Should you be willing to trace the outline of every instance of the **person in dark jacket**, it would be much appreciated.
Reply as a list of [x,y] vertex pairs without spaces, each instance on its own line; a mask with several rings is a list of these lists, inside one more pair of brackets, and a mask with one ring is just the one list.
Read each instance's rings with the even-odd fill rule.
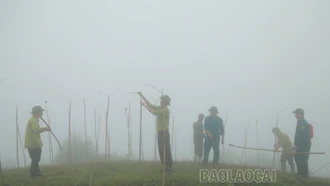
[[210,115],[205,118],[204,125],[204,130],[206,134],[204,144],[204,156],[202,165],[206,165],[208,161],[210,149],[212,148],[214,153],[213,161],[213,165],[214,169],[217,165],[218,167],[219,160],[220,148],[219,150],[220,140],[220,136],[222,136],[221,144],[224,144],[224,133],[225,133],[224,129],[223,120],[218,116],[218,112],[217,108],[213,106],[209,109]]
[[[308,165],[309,155],[311,148],[310,129],[308,123],[304,118],[304,113],[303,109],[299,108],[292,112],[294,113],[297,120],[296,131],[294,139],[294,148],[296,152],[294,156],[297,167],[297,175],[302,176],[302,177],[307,179],[308,177]],[[304,151],[304,154],[300,153]]]

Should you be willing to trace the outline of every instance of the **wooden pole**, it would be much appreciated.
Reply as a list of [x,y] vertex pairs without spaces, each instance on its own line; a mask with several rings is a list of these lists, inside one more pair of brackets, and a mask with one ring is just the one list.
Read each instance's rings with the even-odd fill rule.
[[[142,159],[142,104],[140,104],[140,131],[139,144],[139,160],[141,163]],[[142,102],[142,97],[140,97],[140,103]]]
[[95,135],[95,145],[96,151],[95,149],[96,153],[95,151],[96,158],[95,156],[96,159],[98,156],[98,149],[97,145],[98,147],[97,136],[97,117],[96,110],[94,107],[94,123],[95,127],[94,125]]
[[177,162],[177,135],[176,131],[177,131],[175,127],[175,159]]
[[110,134],[109,136],[110,132],[110,127],[108,130],[108,159],[110,162],[110,155],[111,157],[110,152]]
[[88,146],[87,133],[86,118],[86,106],[85,99],[83,99],[84,113],[84,122],[85,136],[85,159],[88,160]]
[[110,97],[108,96],[107,104],[106,117],[105,133],[105,162],[107,162],[108,158],[108,142],[109,144],[108,137],[108,121],[109,107]]
[[19,146],[18,148],[19,144],[18,129],[18,105],[16,105],[16,151],[17,165],[18,169],[20,167],[19,162]]
[[[157,116],[155,116],[155,130],[154,145],[154,161],[157,161],[157,132],[158,134],[157,127]],[[155,99],[155,105],[157,105],[157,101]]]
[[0,176],[2,185],[5,186],[4,179],[2,172],[2,167],[1,156],[0,158]]
[[[259,144],[258,133],[258,121],[256,121],[256,129],[257,143],[257,148],[259,148]],[[260,167],[260,163],[259,160],[260,162],[259,155],[259,151],[257,151],[257,158],[258,164],[258,168]]]
[[[54,162],[53,150],[52,143],[51,133],[49,133],[49,152],[50,164],[53,164]],[[47,103],[49,102],[45,101],[45,107],[47,119],[48,125],[51,126],[49,115],[48,109],[48,105]]]
[[128,116],[129,120],[128,118],[129,122],[129,126],[130,138],[130,158],[132,159],[133,158],[132,155],[133,157],[132,150],[132,133],[131,118],[131,101],[129,104],[129,109]]
[[128,139],[127,137],[128,142],[127,140],[128,144],[127,142],[128,147],[127,145],[128,149],[127,154],[127,159],[129,162],[130,158],[130,134],[129,125],[128,110],[129,109],[125,108],[126,119],[127,127],[128,137],[127,135]]
[[24,161],[24,166],[26,166],[26,159],[23,145],[21,137],[18,122],[19,124],[18,119],[18,105],[16,105],[16,119],[17,131],[18,139],[20,143],[22,150],[23,157]]
[[68,154],[69,158],[68,156],[69,160],[69,164],[72,164],[72,154],[71,139],[71,101],[70,99],[69,106],[69,119],[68,130],[69,138],[68,136],[69,142],[69,149]]
[[99,114],[98,126],[97,139],[97,159],[99,162],[99,153],[98,155],[99,151],[98,153],[99,149],[99,138],[100,134],[99,136],[100,132],[100,128],[101,118],[101,114]]

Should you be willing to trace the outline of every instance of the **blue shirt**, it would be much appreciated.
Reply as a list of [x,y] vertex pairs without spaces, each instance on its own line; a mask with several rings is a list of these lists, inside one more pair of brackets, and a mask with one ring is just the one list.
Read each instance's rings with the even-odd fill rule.
[[[205,118],[204,125],[204,131],[208,130],[212,135],[213,136],[212,138],[218,140],[220,140],[220,136],[223,135],[224,135],[225,131],[224,130],[223,119],[218,116],[214,117],[210,116],[208,116]],[[207,136],[206,139],[210,139],[210,137]]]
[[310,134],[310,130],[308,122],[304,119],[303,120],[299,120],[297,121],[295,137],[294,138],[294,145],[298,147],[300,146],[309,145],[311,144]]

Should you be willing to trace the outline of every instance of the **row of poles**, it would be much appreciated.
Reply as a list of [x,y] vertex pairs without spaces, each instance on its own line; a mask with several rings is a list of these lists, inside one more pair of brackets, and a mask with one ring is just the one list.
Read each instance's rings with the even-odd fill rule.
[[[110,160],[110,141],[108,121],[109,114],[109,110],[110,98],[119,90],[117,90],[110,95],[102,92],[108,98],[107,101],[105,135],[105,162]],[[16,149],[17,167],[20,167],[19,162],[19,142],[21,146],[24,159],[24,164],[26,167],[26,159],[19,129],[18,120],[18,105],[8,101],[10,103],[16,106]],[[127,122],[128,132],[128,160],[132,159],[132,138],[131,115],[131,102],[129,102],[128,112],[125,108]],[[71,135],[71,112],[72,102],[73,102],[70,98],[66,97],[69,101],[69,122],[68,126],[69,140],[69,152],[68,150],[69,162],[71,165],[72,161]],[[143,160],[142,126],[142,105],[140,105],[140,126],[139,149],[139,161]],[[86,104],[85,99],[83,99],[84,111],[85,144],[86,146],[85,153],[85,157],[88,161],[88,144],[86,124]],[[96,154],[98,158],[98,147],[100,124],[100,115],[99,118],[99,122],[98,133],[96,122],[97,118],[96,114],[96,110],[94,107],[95,125],[95,132]],[[54,164],[54,156],[53,151],[51,134],[49,132],[49,154],[50,164]],[[174,116],[173,114],[172,128],[171,149],[173,153],[174,140],[176,133],[174,127]],[[154,147],[154,161],[157,161],[157,130],[155,130]],[[245,138],[245,142],[244,146],[246,147],[248,130],[250,125],[250,121],[248,125],[244,130]],[[51,124],[49,116],[48,111],[47,101],[45,101],[45,106],[47,117],[47,121],[49,125]],[[171,83],[168,83],[164,88],[160,90],[149,84],[146,84],[161,93],[162,97],[164,89]],[[276,112],[277,116],[276,123],[276,127],[278,127],[278,122],[279,114],[285,110],[285,109],[278,112],[272,108]],[[257,146],[259,149],[258,128],[258,121],[256,121],[257,139]],[[245,153],[245,164],[247,160],[246,155],[246,151],[247,150],[243,149],[241,162],[243,160],[243,156]],[[273,167],[275,167],[275,156],[276,152],[274,152],[273,157]],[[225,122],[225,128],[227,124],[228,110],[227,112]],[[258,167],[259,165],[259,152],[257,151]],[[175,144],[175,158],[176,156],[176,142]],[[277,138],[275,134],[275,143],[277,142]],[[222,152],[224,154],[224,146]],[[155,99],[155,105],[157,102]],[[142,103],[142,98],[140,100]],[[76,138],[76,135],[73,137]],[[279,153],[278,158],[279,160]]]

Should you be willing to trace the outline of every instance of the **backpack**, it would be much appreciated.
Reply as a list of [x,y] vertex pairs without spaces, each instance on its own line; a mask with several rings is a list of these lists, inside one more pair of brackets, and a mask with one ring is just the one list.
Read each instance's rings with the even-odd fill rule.
[[310,130],[310,137],[312,140],[313,136],[313,128],[312,124],[308,123]]

